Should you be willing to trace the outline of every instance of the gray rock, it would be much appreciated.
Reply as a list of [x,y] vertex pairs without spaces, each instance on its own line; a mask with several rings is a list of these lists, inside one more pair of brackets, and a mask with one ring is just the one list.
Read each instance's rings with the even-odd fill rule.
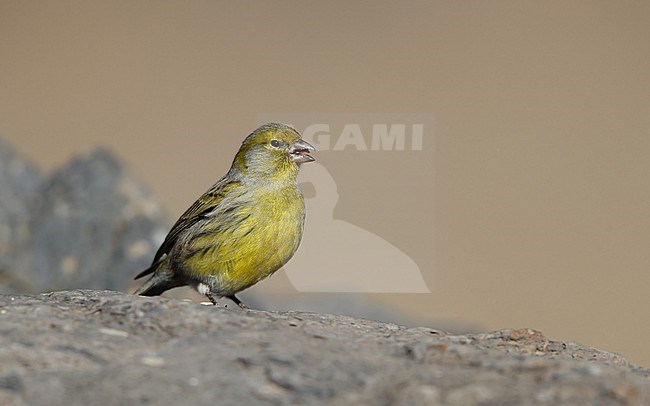
[[576,344],[547,340],[540,332],[528,329],[498,331],[486,334],[452,335],[424,327],[412,328],[343,316],[295,312],[271,312],[214,307],[174,299],[137,297],[110,291],[71,291],[29,296],[0,296],[0,404],[56,405],[193,404],[326,404],[341,405],[364,404],[517,405],[621,405],[650,404],[650,371],[631,366],[623,357]]
[[25,247],[28,254],[25,269],[29,271],[32,292],[39,292],[72,288],[123,289],[129,284],[134,272],[147,266],[165,232],[165,221],[162,211],[145,187],[128,175],[116,159],[107,151],[99,149],[86,156],[75,159],[66,167],[55,174],[41,193],[41,198],[34,207],[30,230],[32,230],[30,245]]
[[[0,202],[0,228],[24,230],[19,236],[13,231],[4,242],[4,251],[11,260],[3,264],[5,281],[0,280],[0,292],[40,292],[74,288],[125,289],[138,271],[148,266],[167,229],[167,221],[159,205],[146,188],[127,173],[119,162],[108,151],[100,149],[76,159],[48,179],[26,182],[21,179],[20,184],[30,184],[23,193],[13,193],[13,197]],[[11,185],[20,181],[4,182],[3,178],[15,179],[4,175],[0,175],[0,196],[5,196],[5,191],[12,191]],[[17,208],[23,208],[19,216]]]
[[31,201],[38,193],[44,178],[38,169],[27,160],[18,155],[6,142],[0,139],[0,286],[4,286],[4,291],[23,291],[26,287],[26,280],[12,271],[18,262],[18,248],[30,238],[28,225],[30,216],[29,206]]

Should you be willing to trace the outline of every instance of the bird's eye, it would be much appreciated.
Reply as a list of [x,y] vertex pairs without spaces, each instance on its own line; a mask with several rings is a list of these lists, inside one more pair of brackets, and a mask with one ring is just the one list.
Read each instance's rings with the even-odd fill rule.
[[270,145],[275,148],[276,148],[280,147],[281,143],[279,140],[276,140],[274,139],[270,141]]

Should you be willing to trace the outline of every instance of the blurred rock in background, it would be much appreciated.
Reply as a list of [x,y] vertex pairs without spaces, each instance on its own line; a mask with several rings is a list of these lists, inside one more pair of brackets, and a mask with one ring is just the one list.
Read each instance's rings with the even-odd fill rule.
[[130,284],[134,274],[148,266],[155,251],[165,235],[168,225],[161,207],[144,185],[133,178],[109,151],[100,149],[78,158],[49,177],[44,176],[32,163],[18,156],[10,146],[0,140],[0,293],[33,293],[78,288],[125,290]]
[[34,165],[18,156],[4,140],[0,139],[0,292],[29,292],[28,286],[21,282],[15,272],[18,257],[17,252],[29,239],[29,229],[28,225],[30,216],[28,203],[38,192],[43,182],[43,176]]

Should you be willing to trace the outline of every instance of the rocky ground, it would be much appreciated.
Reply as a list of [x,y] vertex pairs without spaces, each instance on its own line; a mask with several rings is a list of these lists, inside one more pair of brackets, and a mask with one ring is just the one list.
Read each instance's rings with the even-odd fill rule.
[[650,405],[650,371],[633,367],[623,357],[573,343],[550,341],[540,332],[528,329],[499,331],[485,334],[453,335],[423,327],[412,328],[337,315],[290,312],[270,312],[208,306],[175,299],[138,297],[111,291],[76,290],[34,295],[0,295],[0,404],[9,405],[245,404],[289,404],[530,405]]

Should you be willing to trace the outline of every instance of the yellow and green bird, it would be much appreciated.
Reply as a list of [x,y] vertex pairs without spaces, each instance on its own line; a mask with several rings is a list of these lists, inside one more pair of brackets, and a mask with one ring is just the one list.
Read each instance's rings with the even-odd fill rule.
[[155,255],[151,266],[139,274],[134,279],[153,274],[134,294],[153,296],[172,288],[190,285],[216,305],[215,297],[227,297],[242,307],[247,307],[234,295],[274,273],[294,255],[302,238],[305,215],[304,200],[296,181],[300,165],[314,160],[310,153],[315,148],[302,139],[297,131],[290,126],[278,123],[268,123],[256,129],[243,142],[227,174],[198,199],[176,222]]

